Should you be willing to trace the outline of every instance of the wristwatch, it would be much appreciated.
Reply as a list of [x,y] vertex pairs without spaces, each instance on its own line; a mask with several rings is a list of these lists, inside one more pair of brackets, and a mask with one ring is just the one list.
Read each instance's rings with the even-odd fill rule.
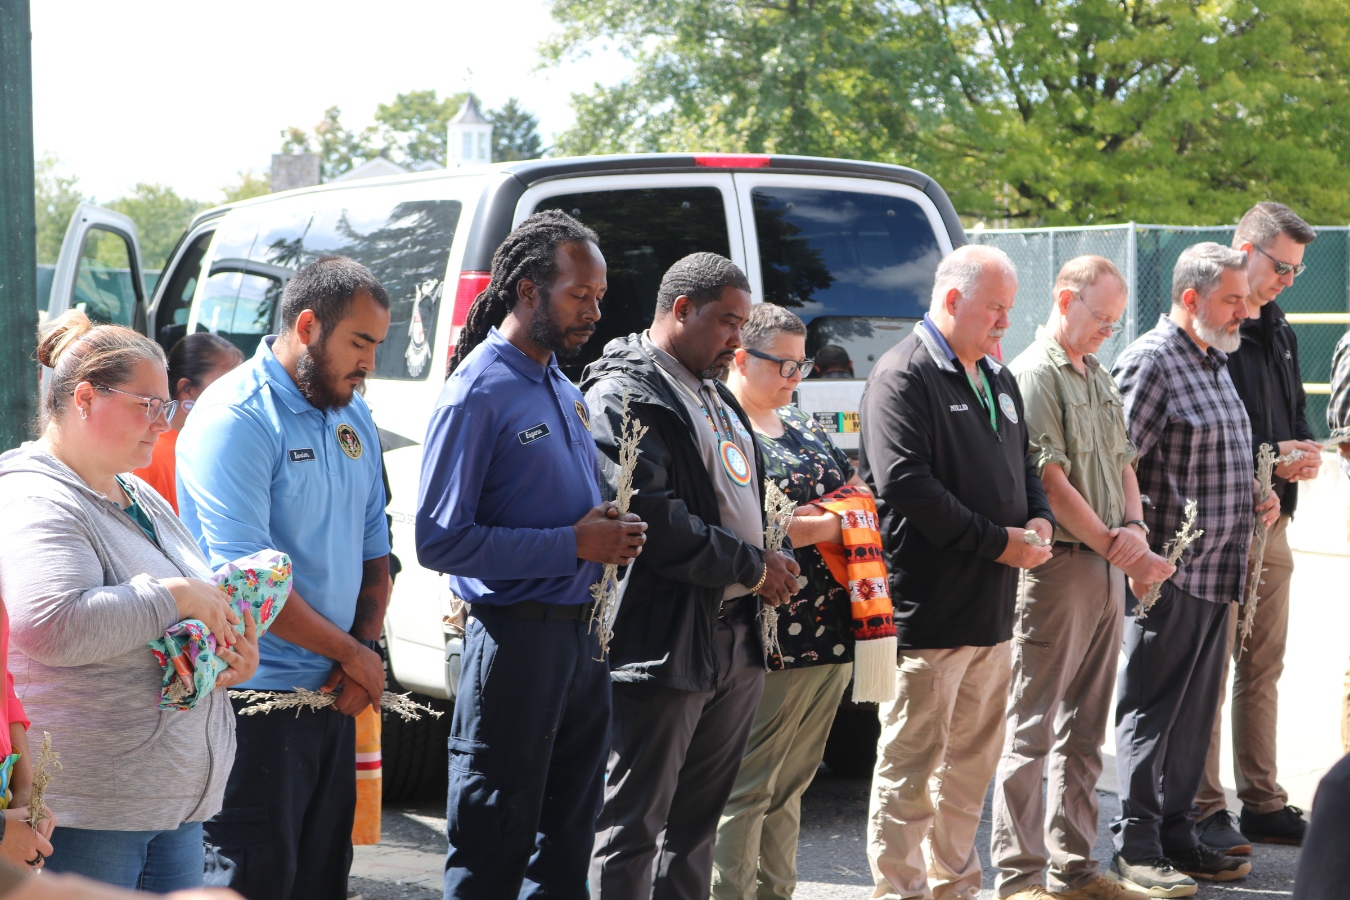
[[1146,536],[1150,535],[1150,530],[1146,523],[1141,519],[1136,519],[1127,521],[1123,524],[1126,526],[1133,525],[1137,525],[1142,528]]
[[358,640],[359,643],[376,653],[383,660],[386,658],[384,649],[381,640],[377,639],[369,640]]

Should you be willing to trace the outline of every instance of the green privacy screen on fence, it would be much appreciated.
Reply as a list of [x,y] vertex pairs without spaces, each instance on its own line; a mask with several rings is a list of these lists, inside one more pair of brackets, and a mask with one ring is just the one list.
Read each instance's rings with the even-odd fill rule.
[[[1170,308],[1171,272],[1180,253],[1193,244],[1210,241],[1230,246],[1234,227],[1189,227],[1134,224],[1074,228],[975,230],[969,232],[970,242],[997,247],[1007,253],[1018,269],[1019,288],[1009,333],[1003,344],[1004,359],[1011,359],[1032,341],[1037,327],[1048,317],[1054,278],[1062,264],[1081,254],[1097,254],[1112,260],[1125,273],[1131,289],[1124,330],[1108,341],[1097,356],[1108,367],[1129,342],[1155,325],[1159,316]],[[1350,305],[1350,227],[1317,227],[1318,239],[1308,246],[1303,260],[1308,269],[1277,300],[1286,313],[1348,313]],[[1303,380],[1310,385],[1324,385],[1329,379],[1333,348],[1348,326],[1344,324],[1296,324]],[[1308,393],[1308,419],[1315,433],[1326,438],[1326,393]]]

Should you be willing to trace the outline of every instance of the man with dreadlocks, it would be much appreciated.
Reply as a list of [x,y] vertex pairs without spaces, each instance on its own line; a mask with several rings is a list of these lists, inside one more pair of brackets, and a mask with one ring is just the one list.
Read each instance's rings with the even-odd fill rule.
[[473,303],[425,441],[416,533],[419,559],[423,567],[450,574],[452,590],[471,605],[460,683],[451,726],[445,897],[494,899],[521,895],[526,880],[548,897],[585,898],[588,860],[600,803],[610,720],[609,671],[591,625],[591,584],[600,580],[602,564],[627,564],[642,550],[644,525],[634,516],[620,517],[611,504],[601,505],[598,459],[581,393],[561,373],[556,358],[574,356],[594,332],[606,286],[606,268],[595,233],[560,211],[546,211],[527,218],[495,252],[490,284]]
[[633,476],[631,507],[651,528],[652,543],[629,571],[610,646],[614,704],[610,754],[590,879],[593,900],[636,900],[648,897],[706,900],[710,890],[717,823],[736,779],[763,687],[765,668],[756,617],[760,598],[777,607],[797,591],[798,566],[788,556],[764,551],[764,467],[745,412],[718,378],[728,370],[752,305],[747,278],[731,261],[712,253],[695,253],[675,263],[662,278],[651,330],[612,341],[582,377],[591,414],[591,431],[603,455],[603,468],[613,490],[625,396],[635,417],[647,428]]

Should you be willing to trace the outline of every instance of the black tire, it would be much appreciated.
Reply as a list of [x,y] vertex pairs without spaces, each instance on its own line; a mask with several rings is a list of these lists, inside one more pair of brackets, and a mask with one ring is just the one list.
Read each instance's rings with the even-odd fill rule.
[[[447,746],[452,706],[449,701],[414,693],[412,699],[444,713],[440,718],[424,715],[420,721],[405,722],[399,715],[386,712],[382,714],[382,797],[385,802],[396,802],[445,800],[448,780],[448,755]],[[389,692],[404,693],[405,689],[397,682],[387,661],[386,675]]]
[[846,694],[837,711],[824,751],[823,760],[833,773],[844,778],[862,778],[871,776],[876,762],[876,750],[881,728],[876,704],[857,704],[852,702]]

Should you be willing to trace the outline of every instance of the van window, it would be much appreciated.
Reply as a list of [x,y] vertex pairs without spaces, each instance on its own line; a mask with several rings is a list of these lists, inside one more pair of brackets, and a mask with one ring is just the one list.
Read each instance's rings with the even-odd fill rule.
[[343,191],[307,198],[304,208],[291,204],[263,222],[249,257],[249,271],[274,283],[274,295],[263,291],[256,294],[259,303],[273,304],[267,315],[259,308],[254,321],[270,321],[288,276],[323,255],[347,256],[367,266],[388,292],[391,302],[391,321],[387,339],[377,351],[375,377],[397,379],[423,379],[433,367],[429,365],[450,249],[463,205],[455,200],[406,200],[407,185],[385,189]]
[[123,236],[102,228],[92,227],[86,233],[82,247],[71,306],[85,313],[95,324],[112,324],[135,327],[137,297],[131,274],[131,256],[129,244]]
[[916,202],[900,197],[856,191],[764,186],[751,191],[765,300],[790,308],[809,324],[807,354],[815,354],[830,344],[847,352],[856,378],[866,378],[875,359],[908,331],[909,320],[921,318],[928,305],[934,274],[942,255],[927,214]]
[[731,257],[726,212],[721,192],[716,187],[674,187],[600,191],[556,196],[542,201],[535,210],[562,209],[596,231],[607,266],[607,293],[601,305],[602,317],[594,334],[577,357],[559,362],[563,371],[572,381],[579,381],[584,366],[599,358],[606,343],[614,338],[645,330],[653,319],[657,289],[666,270],[679,259],[694,252],[712,252]]
[[206,231],[194,237],[180,257],[174,269],[169,274],[164,290],[159,299],[156,314],[157,333],[153,335],[167,353],[176,341],[185,335],[192,299],[195,294],[198,280],[201,276],[202,263],[215,231]]

